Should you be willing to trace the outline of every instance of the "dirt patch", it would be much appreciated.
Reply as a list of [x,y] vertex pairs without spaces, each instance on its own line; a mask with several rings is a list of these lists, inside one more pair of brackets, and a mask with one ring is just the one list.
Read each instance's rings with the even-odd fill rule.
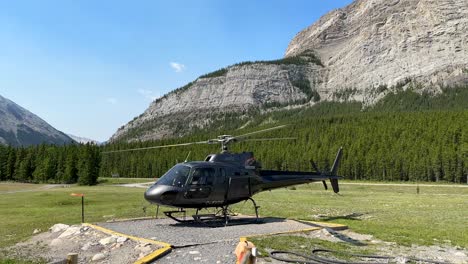
[[320,230],[314,231],[302,236],[313,238],[339,243],[350,243],[357,246],[364,246],[382,256],[395,256],[398,263],[406,263],[409,257],[434,261],[457,264],[463,264],[468,263],[468,250],[458,247],[451,246],[451,244],[426,246],[414,245],[410,247],[402,246],[395,243],[382,241],[374,238],[372,235],[368,235],[356,233],[350,230],[336,231],[326,228]]
[[35,260],[42,259],[48,262],[54,262],[64,260],[68,253],[78,253],[79,263],[132,263],[159,248],[159,246],[152,244],[136,242],[125,237],[111,236],[102,232],[86,226],[78,225],[70,226],[61,224],[57,224],[50,228],[48,232],[41,233],[34,236],[25,242],[18,243],[14,246],[7,249],[6,254],[10,257],[18,259],[24,259]]

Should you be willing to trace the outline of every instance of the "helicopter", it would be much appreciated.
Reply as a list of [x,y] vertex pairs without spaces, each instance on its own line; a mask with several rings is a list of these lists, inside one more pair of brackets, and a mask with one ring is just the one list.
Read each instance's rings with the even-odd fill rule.
[[[256,222],[258,219],[258,206],[252,197],[259,192],[296,185],[322,181],[324,188],[329,189],[325,180],[330,180],[332,188],[335,193],[339,192],[338,180],[343,177],[336,175],[341,158],[343,149],[339,148],[331,170],[327,172],[320,172],[314,161],[310,160],[311,165],[315,172],[268,170],[263,170],[261,162],[255,159],[253,152],[231,153],[229,149],[229,144],[245,141],[257,141],[292,140],[297,139],[292,137],[274,138],[249,138],[254,135],[286,127],[288,125],[282,125],[237,136],[227,135],[222,135],[217,138],[204,141],[121,150],[109,151],[104,153],[122,152],[205,144],[221,144],[221,152],[216,154],[209,154],[204,161],[188,161],[188,156],[184,162],[177,164],[169,170],[144,192],[144,197],[149,203],[165,206],[179,208],[176,210],[163,212],[166,216],[178,222],[187,222],[194,221],[199,222],[209,219],[224,219],[227,226],[231,213],[228,206],[244,201],[252,201],[255,210]],[[185,215],[188,208],[196,209],[196,213],[192,216],[194,220],[186,220]],[[218,210],[215,214],[198,214],[201,209],[214,208]],[[184,213],[183,220],[173,215]]]

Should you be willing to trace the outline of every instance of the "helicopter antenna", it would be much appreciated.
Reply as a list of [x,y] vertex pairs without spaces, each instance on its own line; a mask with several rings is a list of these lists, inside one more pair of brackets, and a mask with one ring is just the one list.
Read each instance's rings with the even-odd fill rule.
[[189,157],[191,153],[191,152],[190,150],[184,162],[186,162],[184,163],[188,162]]

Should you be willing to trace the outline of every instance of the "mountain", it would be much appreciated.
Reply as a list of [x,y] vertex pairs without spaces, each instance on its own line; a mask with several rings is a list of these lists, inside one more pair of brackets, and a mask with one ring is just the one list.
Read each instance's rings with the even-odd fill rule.
[[46,122],[37,116],[13,102],[1,96],[0,97],[0,144],[16,146],[24,146],[35,145],[43,143],[60,145],[75,142],[70,137],[54,128]]
[[100,142],[95,140],[83,137],[76,136],[71,134],[66,134],[75,141],[79,143],[85,144],[90,143],[98,145],[102,144]]
[[420,93],[440,94],[446,87],[453,87],[468,84],[468,2],[464,0],[357,0],[348,6],[328,13],[316,22],[296,35],[287,47],[284,58],[272,61],[242,62],[202,76],[192,82],[154,101],[145,112],[122,127],[111,137],[110,141],[132,141],[157,139],[184,135],[197,128],[205,128],[229,115],[238,115],[240,119],[253,110],[270,111],[270,109],[311,106],[321,101],[357,101],[366,106],[374,105],[387,95],[404,90],[414,90]]

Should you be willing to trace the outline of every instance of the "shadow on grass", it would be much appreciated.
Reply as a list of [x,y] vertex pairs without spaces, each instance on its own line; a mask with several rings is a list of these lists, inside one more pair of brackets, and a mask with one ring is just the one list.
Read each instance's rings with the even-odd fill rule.
[[362,220],[361,217],[366,214],[364,213],[354,213],[345,215],[338,216],[334,216],[320,217],[319,220],[324,221],[330,221],[342,219],[343,220],[353,220],[360,221]]

